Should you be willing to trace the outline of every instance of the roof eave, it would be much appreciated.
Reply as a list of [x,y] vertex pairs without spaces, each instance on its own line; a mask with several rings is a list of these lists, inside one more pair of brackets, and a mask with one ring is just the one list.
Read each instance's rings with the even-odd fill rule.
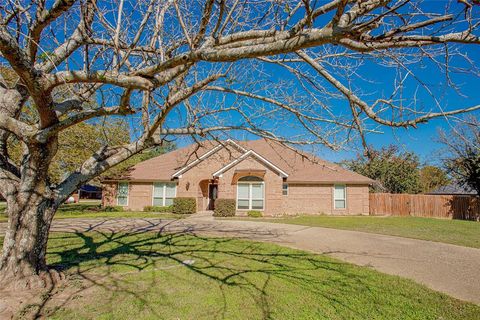
[[251,149],[247,151],[237,159],[234,160],[229,163],[214,173],[213,172],[213,177],[221,177],[221,175],[225,172],[250,156],[254,156],[255,157],[262,162],[279,173],[280,177],[284,178],[288,178],[288,173],[287,173],[254,151],[254,150]]

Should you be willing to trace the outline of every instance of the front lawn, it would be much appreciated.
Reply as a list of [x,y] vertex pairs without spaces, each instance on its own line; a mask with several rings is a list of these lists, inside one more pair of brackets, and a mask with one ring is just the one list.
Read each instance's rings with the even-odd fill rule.
[[253,219],[256,221],[261,221],[292,224],[350,230],[390,235],[441,242],[476,248],[480,248],[480,223],[471,221],[434,219],[430,218],[404,217],[384,217],[352,216],[348,217],[320,216],[305,215],[303,216],[265,219]]
[[[480,307],[457,300],[400,277],[386,275],[364,267],[355,266],[329,257],[286,248],[270,244],[223,238],[202,237],[197,235],[173,234],[161,235],[157,233],[121,234],[96,232],[92,233],[52,233],[49,243],[48,263],[71,275],[69,282],[73,290],[66,290],[59,294],[69,299],[65,304],[54,303],[55,299],[46,295],[39,313],[52,319],[403,319],[479,319]],[[39,306],[33,303],[28,306],[28,311],[38,310]]]
[[[98,211],[101,206],[97,203],[92,203],[88,202],[82,203],[83,202],[75,204],[65,204],[60,207],[55,215],[54,219],[84,218],[151,218],[174,219],[179,219],[184,218],[189,215],[184,215],[169,213],[141,212],[143,211],[126,211],[116,212]],[[0,206],[0,222],[7,222],[7,217],[3,213],[5,206],[4,204]]]

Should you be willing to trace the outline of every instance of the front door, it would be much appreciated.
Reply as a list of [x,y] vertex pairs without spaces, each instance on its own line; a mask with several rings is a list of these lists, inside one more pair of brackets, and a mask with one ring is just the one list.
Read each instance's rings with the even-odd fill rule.
[[218,185],[216,184],[209,184],[209,191],[208,198],[209,196],[208,210],[214,210],[215,208],[215,201],[218,195]]

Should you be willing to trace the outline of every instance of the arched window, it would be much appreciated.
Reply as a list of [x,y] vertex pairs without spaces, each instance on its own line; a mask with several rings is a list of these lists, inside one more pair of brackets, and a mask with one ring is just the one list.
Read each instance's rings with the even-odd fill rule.
[[239,179],[237,185],[237,209],[242,210],[264,210],[264,183],[262,178],[254,176],[246,176]]
[[255,176],[245,176],[238,179],[239,182],[263,182],[263,179],[259,177]]

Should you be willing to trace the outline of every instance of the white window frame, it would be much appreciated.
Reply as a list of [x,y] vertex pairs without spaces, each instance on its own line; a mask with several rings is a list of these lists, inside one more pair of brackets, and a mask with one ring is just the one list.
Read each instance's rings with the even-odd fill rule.
[[[282,186],[282,195],[284,196],[288,196],[289,194],[289,187],[288,183],[283,183]],[[286,188],[283,187],[286,186]],[[286,193],[283,192],[286,191]]]
[[[129,192],[130,194],[129,182],[127,181],[119,181],[117,184],[116,201],[117,206],[121,206],[124,207],[128,206],[129,202]],[[127,185],[127,189],[126,204],[119,204],[119,194],[120,184],[125,184]]]
[[[335,184],[333,187],[333,205],[335,210],[346,210],[347,208],[347,185],[343,184]],[[344,189],[344,198],[342,199],[339,198],[339,199],[336,198],[335,191],[336,187],[343,187]],[[336,204],[336,200],[343,200],[345,204],[344,208],[337,208]]]
[[160,206],[167,206],[165,205],[166,199],[166,188],[167,184],[174,184],[175,188],[174,198],[176,198],[177,194],[177,184],[173,182],[157,181],[159,182],[156,182],[152,183],[152,200],[151,202],[152,206],[155,206],[154,202],[155,198],[155,184],[163,184],[162,199],[162,205]]
[[[237,182],[237,204],[236,206],[237,210],[257,210],[264,211],[265,209],[265,182],[263,181],[254,181],[248,182],[250,181],[246,181],[244,182]],[[249,186],[249,197],[248,199],[244,198],[239,198],[239,189],[238,187],[240,184]],[[257,198],[253,199],[252,194],[252,185],[262,185],[262,198]],[[246,209],[240,209],[238,200],[248,200],[249,205],[248,207],[250,208]],[[260,209],[253,209],[252,206],[253,200],[262,200],[262,208]]]

